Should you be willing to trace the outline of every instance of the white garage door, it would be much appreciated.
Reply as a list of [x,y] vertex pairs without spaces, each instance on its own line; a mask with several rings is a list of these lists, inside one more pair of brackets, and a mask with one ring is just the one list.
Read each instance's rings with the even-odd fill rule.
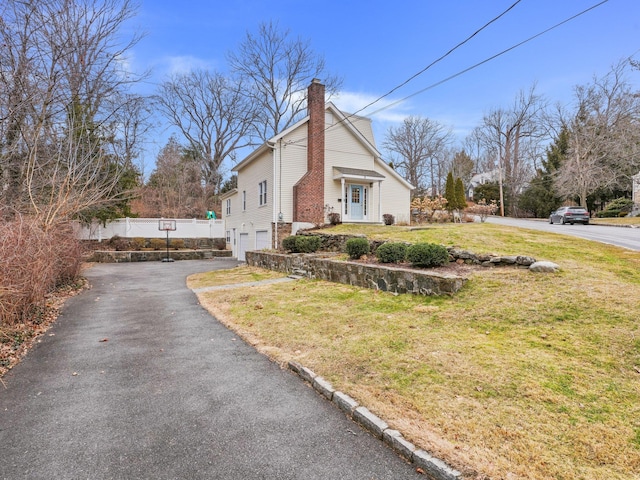
[[240,233],[239,237],[239,241],[237,259],[239,261],[246,261],[245,255],[246,251],[247,251],[249,234],[247,233]]
[[269,232],[267,231],[256,231],[256,250],[269,249],[271,248],[271,243],[269,240]]

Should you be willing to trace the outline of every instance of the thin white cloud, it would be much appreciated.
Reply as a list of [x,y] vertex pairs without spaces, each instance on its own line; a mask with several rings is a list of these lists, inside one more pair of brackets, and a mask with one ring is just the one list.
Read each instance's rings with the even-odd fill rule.
[[193,56],[170,56],[172,57],[167,57],[162,60],[163,69],[170,75],[183,74],[195,70],[200,70],[212,69],[215,67],[214,62]]
[[[410,114],[408,111],[410,106],[405,102],[398,103],[393,105],[389,108],[383,108],[386,106],[393,103],[398,100],[391,98],[385,98],[367,108],[358,114],[385,123],[400,123]],[[377,99],[380,95],[367,94],[345,91],[341,91],[331,99],[341,110],[347,113],[357,112]]]

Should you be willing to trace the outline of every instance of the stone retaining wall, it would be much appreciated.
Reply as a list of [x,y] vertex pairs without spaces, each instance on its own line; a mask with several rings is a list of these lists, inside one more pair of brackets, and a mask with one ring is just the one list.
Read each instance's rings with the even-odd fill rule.
[[[164,242],[166,238],[161,238],[139,237],[135,238],[113,237],[113,238],[101,241],[95,240],[82,240],[82,244],[88,249],[97,250],[101,248],[113,247],[117,250],[126,251],[133,251],[138,249],[133,248],[133,243],[137,240],[142,242],[142,248],[152,248],[152,241],[162,240]],[[170,237],[169,241],[170,247],[177,241],[183,243],[183,248],[196,250],[201,249],[212,249],[225,250],[226,246],[226,238],[194,238]]]
[[246,260],[248,264],[262,268],[318,279],[396,293],[409,293],[423,295],[452,295],[461,289],[466,281],[463,277],[431,271],[363,264],[355,262],[333,260],[325,255],[303,254],[283,254],[260,251],[246,252]]
[[[516,255],[476,254],[472,252],[455,247],[446,247],[450,256],[450,261],[461,263],[480,265],[487,267],[502,266],[513,266],[526,268],[536,262],[536,259],[528,256]],[[301,231],[296,235],[316,236],[321,239],[320,251],[329,252],[346,252],[346,244],[349,239],[356,238],[368,238],[364,235],[334,234],[312,231]],[[387,241],[383,240],[369,240],[370,253],[374,254],[378,247]]]
[[[156,250],[158,251],[94,251],[91,256],[87,259],[88,262],[107,263],[124,263],[129,262],[160,261],[168,256],[166,251]],[[231,257],[233,252],[225,250],[169,250],[169,257],[174,260],[192,260],[211,259],[217,257]]]

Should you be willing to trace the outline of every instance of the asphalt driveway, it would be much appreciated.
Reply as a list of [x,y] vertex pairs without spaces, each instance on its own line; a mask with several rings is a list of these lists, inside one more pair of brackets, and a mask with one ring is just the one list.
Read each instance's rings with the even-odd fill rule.
[[415,469],[358,426],[295,375],[280,368],[238,338],[207,313],[184,283],[188,274],[233,266],[233,260],[218,260],[96,265],[85,273],[93,287],[68,301],[55,325],[26,358],[5,377],[6,389],[0,383],[0,479],[21,479],[351,479],[364,480],[424,478]]

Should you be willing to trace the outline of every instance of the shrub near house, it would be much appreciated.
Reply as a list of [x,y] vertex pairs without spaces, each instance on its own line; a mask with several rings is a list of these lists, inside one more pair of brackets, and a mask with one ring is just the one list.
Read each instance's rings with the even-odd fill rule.
[[381,245],[377,248],[375,253],[378,260],[382,263],[400,263],[405,261],[407,253],[407,246],[405,243],[397,242],[388,242]]
[[346,243],[346,250],[348,254],[350,259],[358,259],[370,252],[370,247],[369,242],[367,238],[351,238]]
[[410,246],[407,251],[407,259],[414,267],[426,267],[426,268],[446,265],[449,261],[449,254],[447,250],[444,246],[430,243],[419,243]]
[[282,239],[282,246],[284,250],[294,253],[311,253],[315,252],[320,248],[321,242],[320,237],[314,236],[290,236]]

